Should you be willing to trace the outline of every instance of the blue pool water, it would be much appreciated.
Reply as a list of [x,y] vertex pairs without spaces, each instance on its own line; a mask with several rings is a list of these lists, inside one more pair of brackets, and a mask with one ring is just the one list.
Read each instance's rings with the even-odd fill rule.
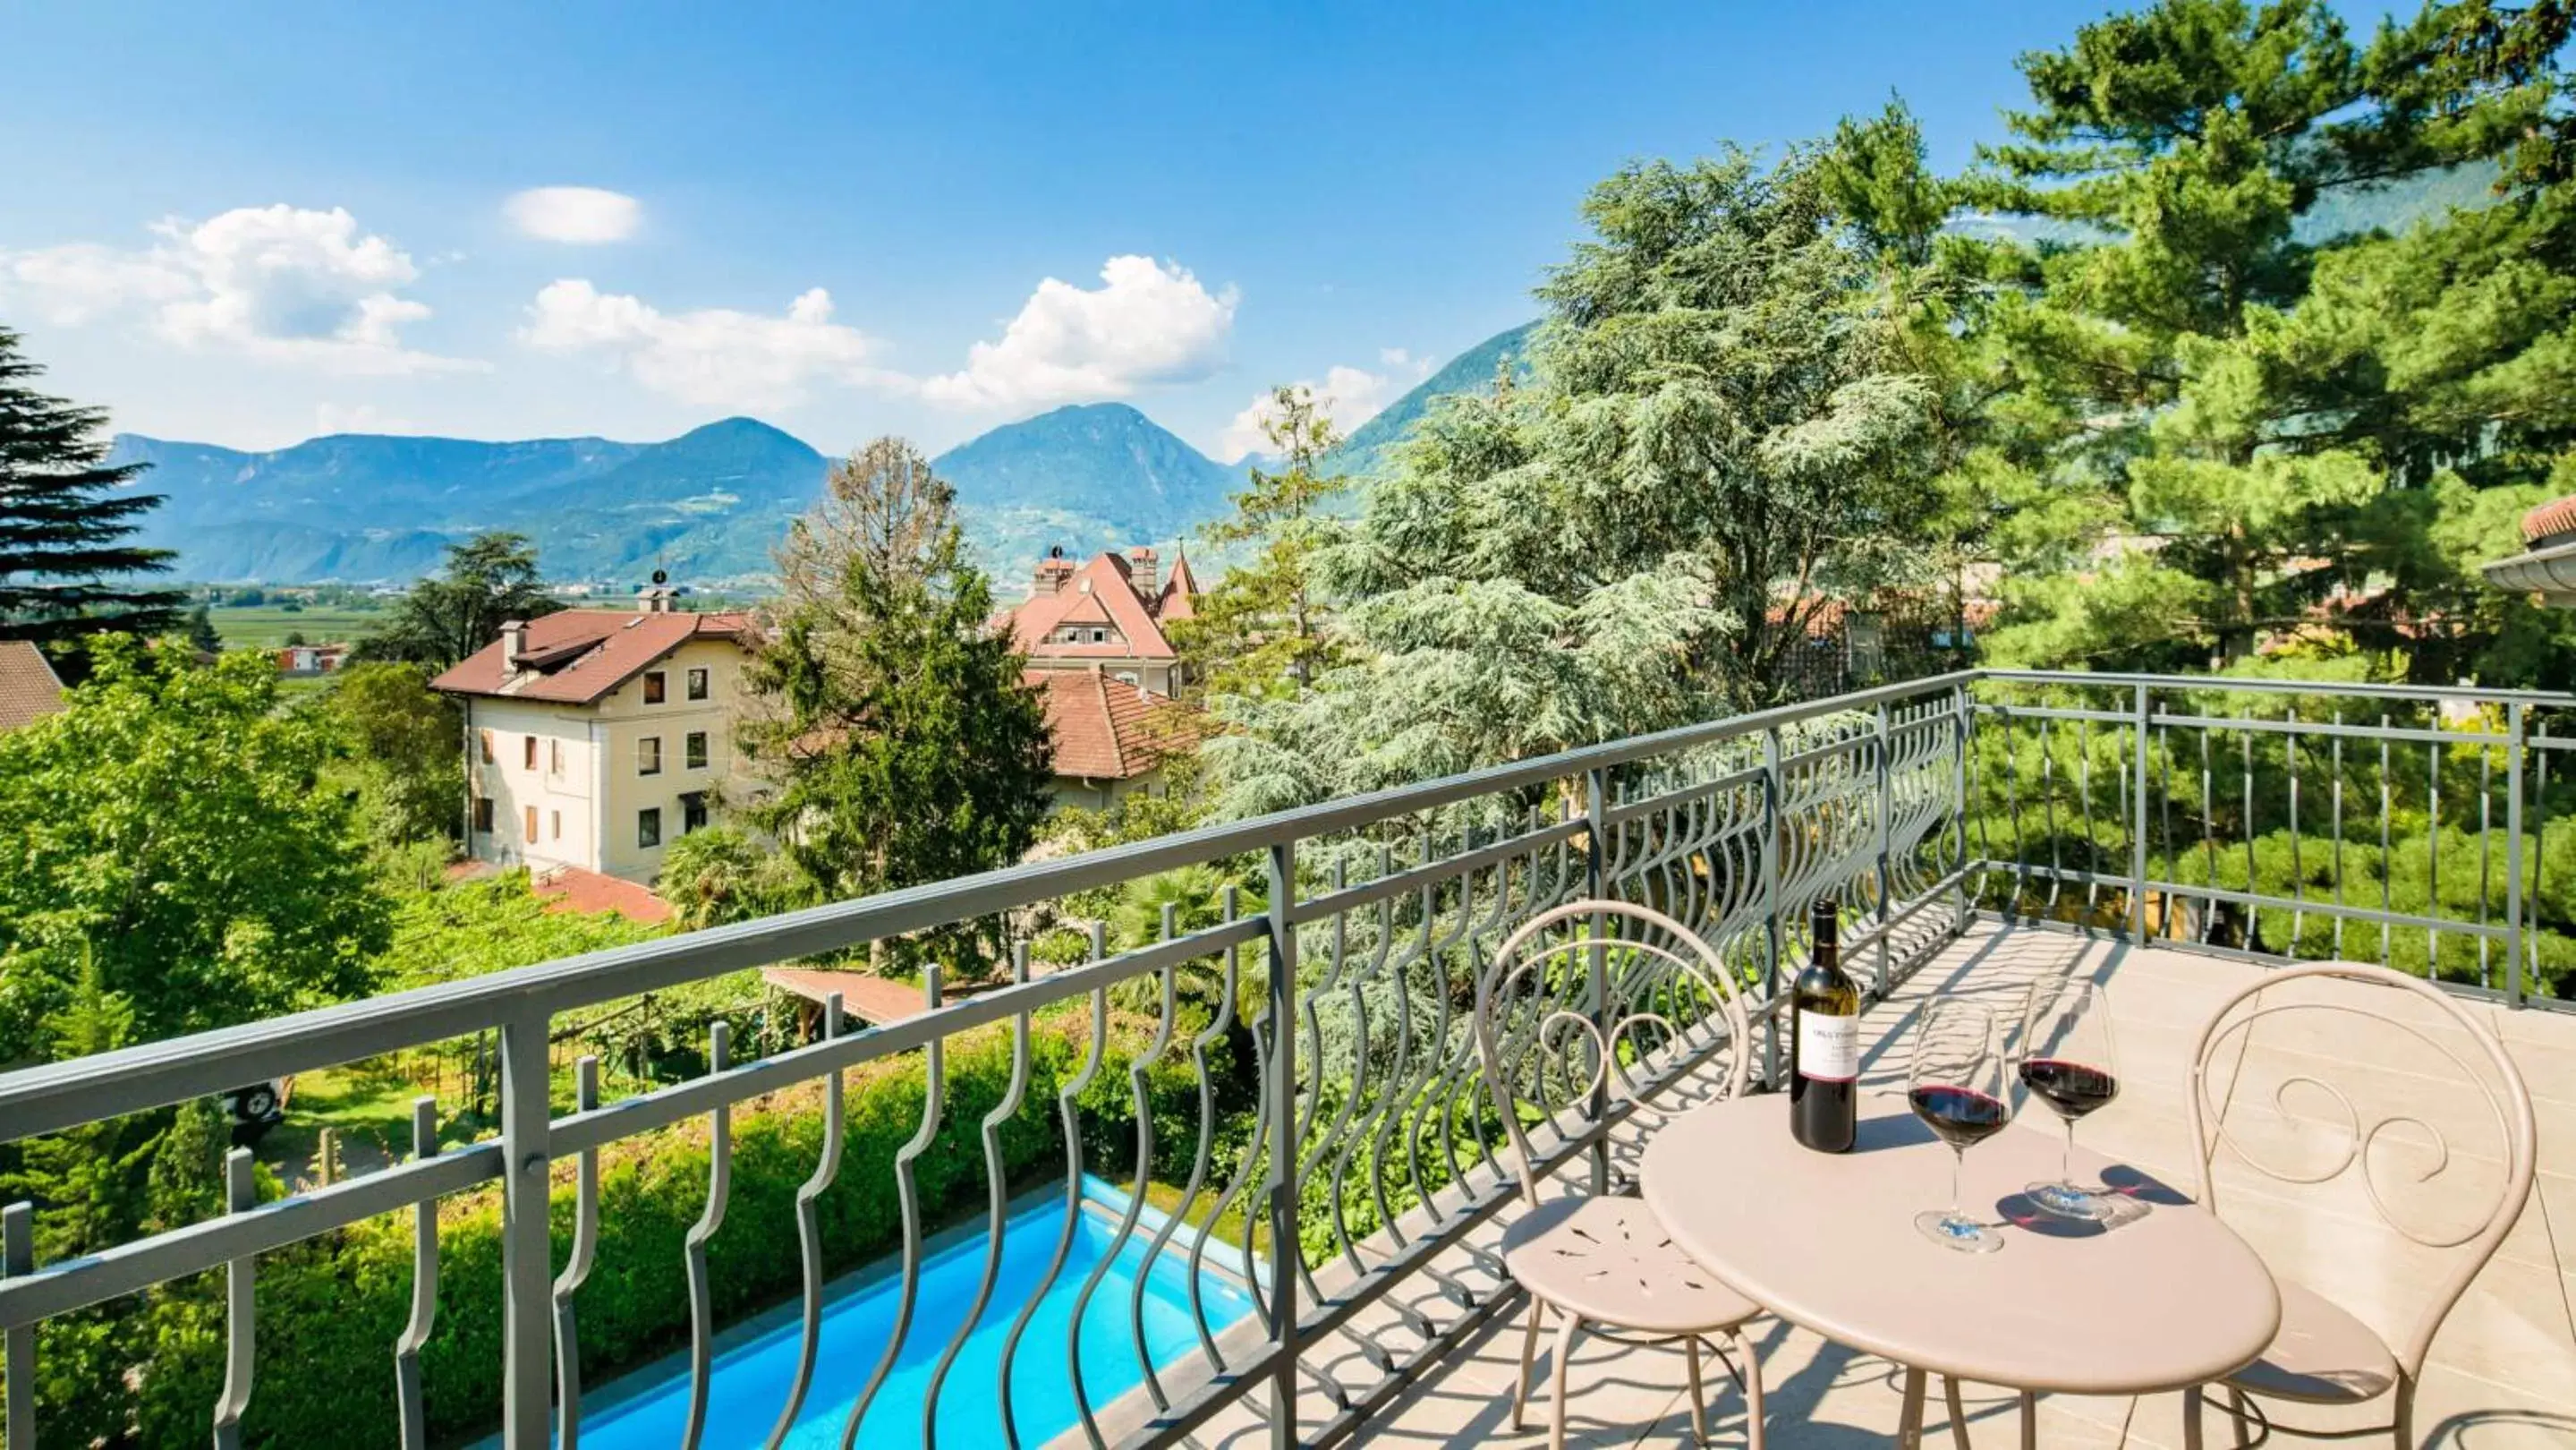
[[[1068,1211],[1060,1197],[1006,1219],[1002,1265],[990,1301],[941,1390],[938,1426],[942,1446],[980,1447],[1004,1444],[997,1375],[1004,1341],[1055,1253]],[[866,1415],[859,1444],[918,1444],[930,1377],[975,1299],[990,1236],[979,1232],[925,1260],[905,1347]],[[1014,1408],[1022,1442],[1036,1446],[1078,1423],[1066,1352],[1074,1300],[1115,1239],[1116,1222],[1095,1210],[1084,1212],[1067,1261],[1024,1334],[1012,1367]],[[891,1275],[825,1305],[815,1381],[786,1444],[798,1450],[839,1446],[843,1424],[890,1337],[900,1304],[901,1276]],[[762,1446],[786,1399],[801,1350],[801,1320],[725,1351],[714,1363],[704,1444],[712,1450]],[[1150,1210],[1093,1295],[1083,1319],[1084,1386],[1095,1412],[1143,1380],[1128,1316],[1133,1291],[1156,1221]],[[584,1414],[580,1441],[585,1450],[663,1450],[679,1442],[687,1412],[688,1378],[684,1365],[677,1375],[632,1398]],[[1187,1250],[1195,1231],[1185,1227],[1174,1234],[1146,1278],[1143,1320],[1147,1350],[1158,1369],[1201,1354],[1188,1296]],[[1211,1334],[1218,1334],[1254,1310],[1239,1282],[1215,1272],[1220,1259],[1239,1270],[1242,1251],[1211,1240],[1201,1294]]]

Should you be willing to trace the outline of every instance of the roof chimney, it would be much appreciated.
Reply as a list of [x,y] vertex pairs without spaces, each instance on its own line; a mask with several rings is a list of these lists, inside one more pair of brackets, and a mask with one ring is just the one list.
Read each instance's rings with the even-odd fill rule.
[[513,663],[527,652],[527,626],[524,620],[510,620],[502,623],[501,632],[505,663]]
[[1032,587],[1032,597],[1047,597],[1061,592],[1073,572],[1073,566],[1064,557],[1063,547],[1059,545],[1051,548],[1046,556],[1039,561],[1035,571]]
[[1150,546],[1136,546],[1127,551],[1130,575],[1144,599],[1150,603],[1157,597],[1160,586],[1157,552]]

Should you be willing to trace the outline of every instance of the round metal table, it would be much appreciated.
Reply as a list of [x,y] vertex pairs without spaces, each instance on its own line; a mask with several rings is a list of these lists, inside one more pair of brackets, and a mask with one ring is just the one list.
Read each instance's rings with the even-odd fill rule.
[[2190,1394],[2258,1359],[2280,1326],[2279,1291],[2257,1254],[2214,1216],[2142,1174],[2077,1148],[2076,1176],[2123,1187],[2130,1201],[2111,1225],[2081,1224],[2045,1215],[2021,1195],[2024,1184],[2057,1177],[2061,1141],[2057,1121],[2012,1127],[1967,1152],[1960,1200],[1971,1215],[2003,1226],[2000,1252],[1957,1253],[1921,1235],[1912,1222],[1918,1210],[1947,1207],[1952,1156],[1896,1097],[1864,1097],[1854,1150],[1838,1155],[1808,1151],[1791,1138],[1786,1095],[1766,1094],[1701,1107],[1661,1126],[1647,1143],[1640,1170],[1643,1197],[1681,1248],[1737,1290],[1785,1321],[1906,1368],[1903,1445],[1920,1444],[1925,1374],[1948,1376],[1954,1428],[1959,1425],[1956,1383],[1964,1379],[2023,1391],[2022,1440],[2034,1439],[2033,1391],[2122,1396],[2181,1390]]

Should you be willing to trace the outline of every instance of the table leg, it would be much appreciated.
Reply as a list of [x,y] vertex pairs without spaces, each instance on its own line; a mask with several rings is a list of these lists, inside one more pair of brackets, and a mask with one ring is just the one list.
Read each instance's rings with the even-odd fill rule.
[[2182,1405],[2184,1442],[2185,1450],[2204,1450],[2202,1419],[2203,1393],[2200,1387],[2194,1386],[2184,1392]]
[[2026,1390],[2020,1393],[2019,1408],[2020,1436],[2021,1450],[2036,1450],[2037,1444],[2036,1413],[2036,1398],[2033,1392]]
[[1920,1450],[1925,1404],[1925,1371],[1910,1367],[1904,1372],[1903,1405],[1899,1435],[1900,1450]]
[[1943,1375],[1943,1381],[1946,1405],[1953,1443],[1957,1450],[1972,1450],[1960,1388],[1955,1376]]

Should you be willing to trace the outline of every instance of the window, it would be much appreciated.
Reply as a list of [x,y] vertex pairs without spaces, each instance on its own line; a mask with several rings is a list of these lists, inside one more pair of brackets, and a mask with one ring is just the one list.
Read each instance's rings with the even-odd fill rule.
[[533,844],[538,838],[538,809],[531,805],[523,808],[524,840]]
[[473,829],[479,833],[489,833],[494,830],[495,808],[493,799],[489,797],[476,797],[473,801]]
[[684,738],[684,766],[690,769],[704,769],[708,763],[708,737],[705,731],[687,732]]
[[489,764],[494,763],[495,758],[493,734],[490,730],[478,731],[480,756],[482,763]]
[[709,670],[705,667],[693,667],[686,672],[686,698],[692,701],[703,701],[709,697]]
[[558,739],[549,742],[549,769],[551,774],[559,776],[564,772],[563,743]]
[[1090,631],[1090,639],[1092,643],[1102,643],[1106,641],[1106,630],[1095,628]]
[[661,741],[659,737],[641,737],[637,743],[637,769],[639,775],[658,775],[662,768]]
[[708,825],[709,816],[706,795],[702,792],[688,792],[680,797],[683,816],[682,834],[703,829]]
[[532,734],[523,738],[523,768],[532,771],[536,769],[538,761],[538,738]]
[[653,671],[645,674],[643,678],[643,702],[648,705],[664,703],[666,696],[666,674],[661,671]]
[[661,812],[659,808],[645,808],[638,812],[637,840],[639,848],[655,848],[661,844]]
[[550,839],[561,840],[561,813],[559,809],[549,812]]

